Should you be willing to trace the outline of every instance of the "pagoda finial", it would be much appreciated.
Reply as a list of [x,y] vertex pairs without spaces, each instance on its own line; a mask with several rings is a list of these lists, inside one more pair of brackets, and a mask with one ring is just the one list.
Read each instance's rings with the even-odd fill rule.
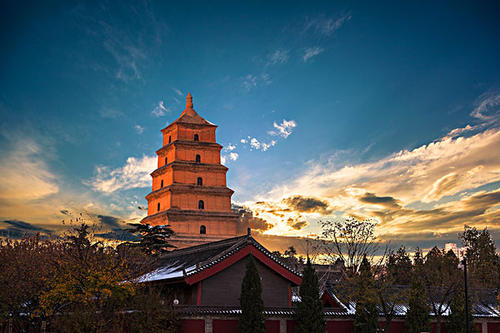
[[193,109],[192,95],[188,92],[188,94],[186,100],[186,108],[189,109]]

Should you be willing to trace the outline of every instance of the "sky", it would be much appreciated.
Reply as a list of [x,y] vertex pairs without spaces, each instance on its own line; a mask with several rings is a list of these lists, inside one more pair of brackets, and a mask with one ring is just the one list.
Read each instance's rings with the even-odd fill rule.
[[77,217],[104,223],[112,232],[145,216],[146,196],[151,186],[150,174],[156,167],[155,151],[161,147],[161,130],[183,111],[186,93],[191,92],[196,112],[218,126],[217,141],[224,146],[221,159],[228,168],[228,186],[234,190],[233,203],[253,211],[253,228],[268,235],[315,236],[321,233],[320,222],[349,216],[376,221],[379,238],[397,245],[429,247],[455,241],[465,223],[480,228],[488,227],[500,246],[500,87],[498,2],[440,2],[224,1],[119,1],[82,2],[72,1],[21,2],[4,1],[0,17],[0,230],[14,237],[26,231],[56,233]]

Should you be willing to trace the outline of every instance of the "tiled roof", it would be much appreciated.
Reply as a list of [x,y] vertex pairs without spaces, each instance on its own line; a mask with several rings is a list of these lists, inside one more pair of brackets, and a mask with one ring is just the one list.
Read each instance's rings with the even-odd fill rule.
[[149,273],[142,276],[138,281],[145,282],[149,282],[163,280],[177,279],[191,276],[213,266],[231,256],[248,245],[252,245],[258,249],[275,262],[297,276],[301,276],[301,274],[281,261],[252,237],[248,235],[237,237],[172,251],[163,255],[159,260],[159,264],[157,269]]

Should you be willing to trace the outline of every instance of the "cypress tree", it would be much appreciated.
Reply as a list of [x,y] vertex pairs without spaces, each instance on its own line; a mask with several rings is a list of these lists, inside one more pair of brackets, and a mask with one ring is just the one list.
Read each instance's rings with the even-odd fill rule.
[[326,324],[324,317],[323,308],[319,296],[318,279],[308,257],[307,263],[303,271],[302,281],[299,292],[301,300],[297,307],[296,315],[297,323],[297,333],[321,333],[325,332]]
[[359,274],[356,282],[356,310],[354,320],[354,333],[376,333],[379,327],[378,322],[379,313],[377,307],[377,300],[376,291],[374,285],[374,280],[371,271],[370,265],[365,255],[360,266]]
[[[450,309],[451,313],[448,319],[447,328],[447,332],[462,333],[467,333],[465,322],[466,324],[465,309],[465,293],[462,287],[460,289],[456,291],[452,297],[450,304]],[[470,328],[470,332],[475,332],[474,328],[473,319],[471,308],[471,300],[469,297],[469,305],[468,309],[467,314],[469,318]]]
[[406,332],[411,333],[418,333],[426,331],[430,331],[430,308],[425,291],[425,286],[421,278],[415,276],[411,279],[408,302],[408,309],[406,315],[405,324]]
[[242,282],[240,299],[240,303],[242,311],[238,326],[240,333],[265,333],[266,329],[265,330],[264,304],[262,298],[262,290],[259,273],[258,273],[255,260],[251,254],[246,266],[246,272]]

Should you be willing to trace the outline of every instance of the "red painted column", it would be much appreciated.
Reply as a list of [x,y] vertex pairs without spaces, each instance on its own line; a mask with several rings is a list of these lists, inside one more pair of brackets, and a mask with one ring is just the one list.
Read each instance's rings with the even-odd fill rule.
[[201,305],[202,287],[202,281],[199,281],[197,285],[197,294],[196,305],[199,306]]
[[292,307],[292,292],[291,287],[292,286],[288,285],[288,306],[291,307]]

